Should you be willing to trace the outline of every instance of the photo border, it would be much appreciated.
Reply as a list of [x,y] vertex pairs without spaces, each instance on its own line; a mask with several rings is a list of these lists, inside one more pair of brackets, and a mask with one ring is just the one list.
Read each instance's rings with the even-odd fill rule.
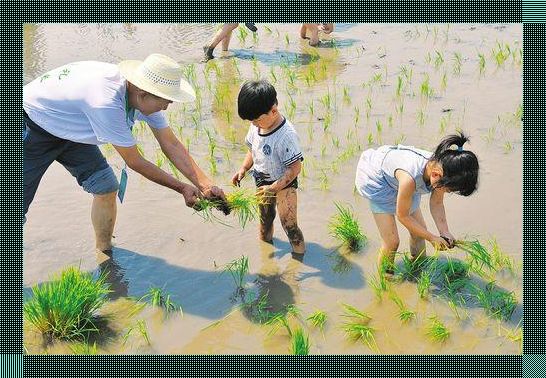
[[[544,124],[544,66],[545,4],[538,1],[375,1],[337,0],[291,1],[287,0],[241,1],[134,1],[83,1],[30,1],[10,7],[2,23],[1,41],[4,97],[1,104],[5,127],[0,128],[2,144],[2,190],[1,214],[2,220],[0,262],[0,329],[0,376],[23,377],[126,377],[193,376],[219,377],[228,375],[245,376],[278,375],[283,376],[341,377],[380,376],[399,377],[422,376],[446,376],[509,377],[538,376],[544,362],[544,318],[543,307],[544,259],[541,252],[544,239],[543,198],[544,188],[544,135],[538,131]],[[524,315],[524,356],[376,356],[372,355],[358,356],[49,356],[23,355],[22,339],[23,236],[22,217],[22,145],[20,129],[9,125],[22,125],[22,112],[16,108],[22,103],[23,23],[65,22],[228,22],[248,20],[258,22],[309,22],[326,20],[333,22],[393,22],[428,23],[432,22],[509,23],[524,23],[524,117],[523,140],[524,208],[523,249],[525,310]]]

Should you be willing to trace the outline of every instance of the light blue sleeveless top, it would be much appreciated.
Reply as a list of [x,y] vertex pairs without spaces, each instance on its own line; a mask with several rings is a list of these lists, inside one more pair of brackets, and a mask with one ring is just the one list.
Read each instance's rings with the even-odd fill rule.
[[421,195],[431,193],[431,188],[424,183],[423,175],[426,165],[433,153],[410,146],[405,146],[401,145],[393,146],[386,145],[375,149],[369,149],[363,152],[359,161],[356,172],[355,184],[358,192],[363,196],[371,201],[372,205],[372,211],[377,212],[394,214],[396,211],[396,202],[399,185],[394,173],[399,169],[403,169],[407,173],[415,180],[416,188],[413,198],[411,212],[415,211],[419,205]]

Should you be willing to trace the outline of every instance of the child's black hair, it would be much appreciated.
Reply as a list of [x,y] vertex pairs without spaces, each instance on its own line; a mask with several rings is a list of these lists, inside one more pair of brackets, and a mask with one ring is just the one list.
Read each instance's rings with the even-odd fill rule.
[[[471,151],[463,149],[463,145],[470,139],[460,131],[458,134],[445,137],[439,144],[430,160],[440,163],[443,171],[443,175],[436,185],[436,187],[446,187],[452,192],[465,196],[471,195],[477,188],[479,165],[476,155]],[[453,150],[452,146],[458,147]]]
[[248,81],[243,84],[238,96],[238,114],[242,119],[251,121],[257,119],[263,114],[267,114],[271,109],[273,105],[277,104],[277,93],[272,84],[265,80],[261,80],[257,81]]

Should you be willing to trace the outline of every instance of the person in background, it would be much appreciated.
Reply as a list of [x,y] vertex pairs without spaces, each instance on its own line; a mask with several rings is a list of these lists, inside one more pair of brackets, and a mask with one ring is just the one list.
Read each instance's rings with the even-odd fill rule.
[[303,23],[300,29],[300,37],[304,39],[309,39],[309,46],[318,46],[320,42],[319,36],[319,32],[324,32],[322,33],[328,34],[332,33],[334,29],[334,23]]
[[[210,41],[203,47],[204,53],[204,62],[214,58],[214,50],[221,41],[223,51],[227,51],[229,48],[229,44],[231,39],[232,33],[239,25],[238,23],[225,23],[218,31]],[[253,32],[258,31],[254,23],[245,23],[246,27]]]

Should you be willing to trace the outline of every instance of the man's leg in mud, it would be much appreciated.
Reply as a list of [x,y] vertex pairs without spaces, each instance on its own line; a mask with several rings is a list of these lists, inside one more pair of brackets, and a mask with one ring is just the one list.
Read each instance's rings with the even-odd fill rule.
[[112,236],[116,219],[117,209],[116,196],[117,192],[111,192],[113,193],[101,194],[102,195],[95,194],[93,200],[91,215],[92,223],[94,228],[96,240],[96,248],[100,251],[107,251],[112,249]]
[[267,203],[259,205],[260,219],[260,225],[259,234],[260,240],[270,243],[272,242],[274,228],[273,224],[276,216],[276,197],[272,197],[267,199]]
[[277,209],[279,213],[281,224],[287,235],[294,252],[298,254],[302,254],[305,253],[305,246],[303,234],[297,223],[297,189],[290,187],[282,190],[277,193]]

